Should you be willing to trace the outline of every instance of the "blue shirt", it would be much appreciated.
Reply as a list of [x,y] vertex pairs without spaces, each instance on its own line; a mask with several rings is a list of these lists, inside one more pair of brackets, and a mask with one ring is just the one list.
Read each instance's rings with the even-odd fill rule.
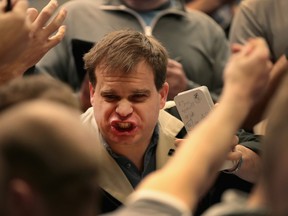
[[144,155],[143,168],[143,172],[139,171],[135,164],[127,158],[112,151],[112,150],[106,142],[104,145],[109,153],[117,163],[124,173],[130,182],[134,189],[142,179],[150,173],[156,170],[156,151],[157,145],[159,138],[159,129],[158,124],[157,124],[152,135],[149,146],[148,146]]
[[145,22],[147,26],[150,26],[152,21],[157,14],[165,9],[166,9],[172,6],[172,2],[170,1],[168,1],[166,2],[158,8],[157,8],[153,10],[143,12],[139,11],[138,10],[138,14],[142,17]]

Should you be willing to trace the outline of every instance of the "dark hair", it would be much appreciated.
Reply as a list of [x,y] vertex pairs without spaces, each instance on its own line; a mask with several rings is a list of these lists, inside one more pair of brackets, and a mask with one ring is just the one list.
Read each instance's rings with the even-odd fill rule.
[[161,89],[166,79],[166,72],[168,57],[167,52],[163,46],[154,38],[151,36],[146,36],[139,32],[131,30],[120,30],[108,34],[100,41],[84,56],[85,68],[87,70],[91,84],[95,87],[97,81],[96,78],[96,74],[98,69],[111,73],[115,72],[118,73],[131,73],[136,66],[142,61],[148,64],[152,68],[154,75],[154,82],[157,90]]

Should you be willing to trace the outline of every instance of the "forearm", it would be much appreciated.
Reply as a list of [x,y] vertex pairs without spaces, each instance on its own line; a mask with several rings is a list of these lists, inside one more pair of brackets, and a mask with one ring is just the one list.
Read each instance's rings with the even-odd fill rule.
[[28,68],[24,65],[20,63],[15,64],[15,63],[13,64],[0,64],[0,71],[1,75],[0,78],[0,86],[7,83],[8,82],[16,78],[23,76],[24,73]]
[[[212,183],[217,174],[218,171],[232,147],[231,142],[232,139],[243,119],[248,112],[250,105],[247,101],[239,102],[237,98],[231,97],[229,92],[227,96],[223,95],[221,102],[218,107],[214,110],[201,122],[196,126],[181,145],[173,157],[164,169],[152,175],[142,183],[139,189],[146,189],[160,191],[164,192],[179,198],[189,205],[193,209],[196,205],[200,196],[205,192]],[[221,129],[220,125],[225,125],[225,130]],[[214,148],[207,145],[213,144]],[[218,151],[214,151],[216,147]],[[176,184],[170,185],[175,182]]]
[[[231,144],[234,136],[242,121],[247,114],[251,103],[244,102],[240,104],[237,98],[228,98],[231,96],[226,97],[225,92],[218,106],[212,111],[210,115],[196,126],[187,138],[187,139],[181,146],[177,152],[179,156],[172,159],[171,162],[172,165],[170,169],[180,173],[181,172],[185,173],[185,177],[182,175],[181,179],[177,179],[180,174],[174,173],[169,179],[175,177],[179,183],[179,188],[174,192],[180,191],[184,191],[183,196],[189,198],[191,192],[196,196],[190,200],[193,208],[196,204],[198,200],[213,182],[228,153],[232,148]],[[200,166],[189,166],[192,164],[196,164]],[[225,128],[219,127],[225,124]],[[214,151],[216,147],[218,151]],[[214,146],[207,146],[212,144]]]

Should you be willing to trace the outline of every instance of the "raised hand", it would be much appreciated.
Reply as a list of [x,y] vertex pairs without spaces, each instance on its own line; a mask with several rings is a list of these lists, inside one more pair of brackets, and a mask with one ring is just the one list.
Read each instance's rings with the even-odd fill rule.
[[246,97],[250,99],[253,103],[259,99],[262,95],[267,85],[269,78],[269,73],[272,67],[272,64],[269,59],[269,51],[267,47],[266,43],[263,39],[258,38],[249,40],[244,46],[238,48],[238,52],[234,53],[230,59],[228,63],[224,72],[224,77],[225,87],[223,93],[227,88],[230,91],[234,89],[238,93],[234,96],[241,98]]
[[43,9],[39,14],[36,9],[32,8],[28,9],[27,14],[27,18],[31,23],[31,27],[29,44],[26,50],[27,53],[30,53],[30,57],[27,59],[31,64],[27,66],[32,66],[40,60],[44,55],[50,49],[56,45],[61,41],[64,36],[65,32],[65,28],[62,24],[66,16],[66,12],[64,9],[60,10],[52,20],[52,21],[48,22],[54,13],[58,6],[57,0],[51,0]]
[[[49,50],[60,42],[64,36],[65,32],[65,28],[62,24],[66,16],[66,11],[63,9],[59,11],[51,21],[49,21],[52,16],[55,12],[58,6],[57,0],[51,0],[43,9],[39,14],[36,9],[32,8],[27,9],[27,0],[18,0],[12,8],[12,11],[1,15],[0,17],[15,13],[18,15],[14,15],[15,19],[18,19],[19,24],[16,26],[11,22],[13,29],[7,37],[10,37],[13,43],[7,43],[5,47],[6,49],[5,56],[1,59],[0,66],[1,77],[0,80],[0,85],[16,77],[20,76],[29,68],[36,64],[47,52]],[[3,48],[0,48],[0,55]],[[3,4],[1,8],[5,8]],[[1,44],[3,40],[1,36]],[[18,31],[16,28],[18,25]]]

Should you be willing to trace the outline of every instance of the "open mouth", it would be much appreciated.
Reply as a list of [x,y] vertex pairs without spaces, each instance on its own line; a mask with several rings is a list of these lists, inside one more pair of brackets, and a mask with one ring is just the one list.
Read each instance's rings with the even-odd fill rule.
[[133,130],[136,126],[133,124],[129,122],[115,122],[111,125],[118,131],[123,132],[128,132]]

